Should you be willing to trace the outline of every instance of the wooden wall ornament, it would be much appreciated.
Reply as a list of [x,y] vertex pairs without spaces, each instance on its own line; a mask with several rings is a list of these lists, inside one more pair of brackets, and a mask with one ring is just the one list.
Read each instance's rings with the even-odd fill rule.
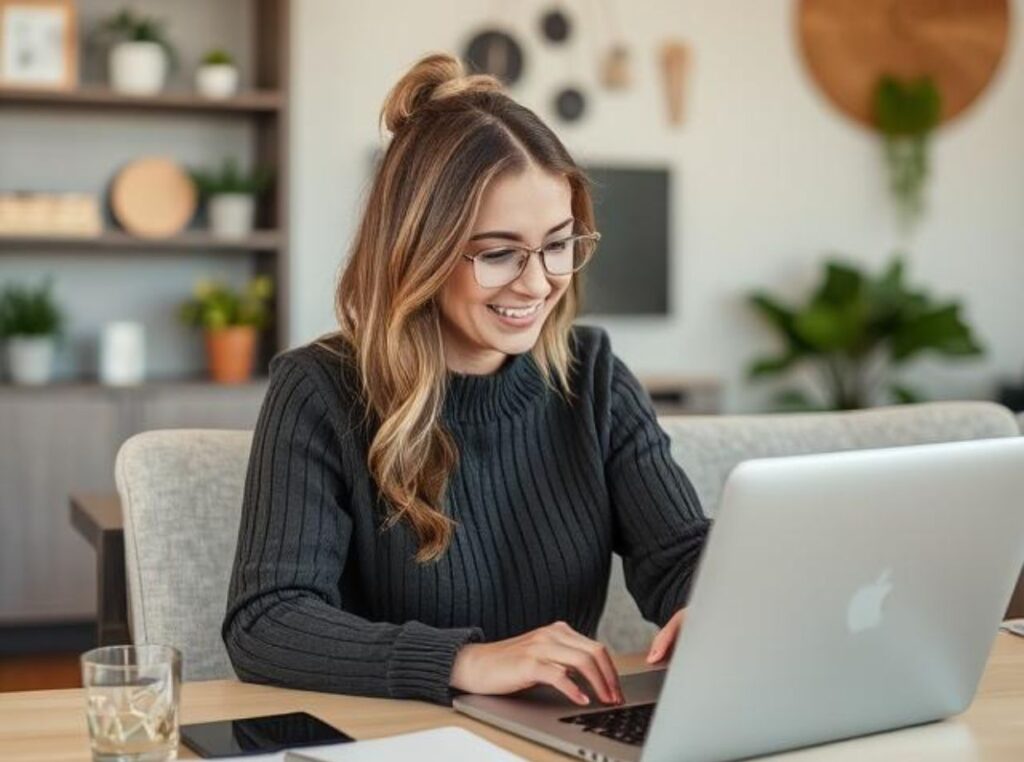
[[691,56],[689,46],[681,40],[669,40],[661,45],[660,56],[660,65],[662,76],[662,82],[669,120],[672,127],[681,125],[684,119],[685,92],[687,72],[690,67]]
[[1006,49],[1010,14],[1008,0],[806,0],[800,0],[797,21],[801,52],[807,68],[830,101],[847,115],[866,126],[874,127],[873,98],[878,82],[886,74],[907,82],[927,75],[933,79],[942,97],[940,124],[960,115],[986,88],[996,71]]
[[112,183],[110,194],[111,209],[117,222],[129,233],[144,238],[169,238],[181,232],[193,217],[197,204],[197,194],[194,182],[176,162],[162,157],[146,157],[133,161],[119,171]]

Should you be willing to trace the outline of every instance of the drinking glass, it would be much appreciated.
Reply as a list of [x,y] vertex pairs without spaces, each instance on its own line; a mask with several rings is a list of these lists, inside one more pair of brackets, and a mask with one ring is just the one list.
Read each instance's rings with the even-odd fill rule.
[[164,762],[176,759],[179,738],[178,713],[181,677],[181,653],[174,648],[162,645],[125,645],[98,648],[87,652],[81,657],[83,687],[87,703],[86,711],[94,762]]

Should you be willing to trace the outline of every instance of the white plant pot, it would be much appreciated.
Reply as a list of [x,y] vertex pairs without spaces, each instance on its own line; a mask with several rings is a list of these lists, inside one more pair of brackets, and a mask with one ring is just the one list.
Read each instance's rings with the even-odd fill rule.
[[215,237],[227,239],[243,239],[252,233],[254,222],[255,204],[253,195],[239,193],[216,194],[209,199],[208,208],[210,227],[211,232]]
[[203,97],[211,99],[223,99],[231,97],[238,91],[239,83],[239,70],[234,66],[229,64],[201,65],[197,70],[195,83],[198,93]]
[[53,336],[14,336],[7,339],[7,352],[8,366],[12,381],[19,385],[40,385],[48,383],[52,376],[55,351],[55,341]]
[[108,61],[111,88],[118,92],[133,95],[150,95],[158,93],[163,89],[166,79],[168,67],[167,54],[162,46],[154,42],[133,42],[118,43],[111,48]]

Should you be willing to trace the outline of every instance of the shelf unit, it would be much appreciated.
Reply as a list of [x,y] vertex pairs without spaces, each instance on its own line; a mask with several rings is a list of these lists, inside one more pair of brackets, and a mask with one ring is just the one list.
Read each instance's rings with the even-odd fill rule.
[[[249,0],[252,17],[252,87],[227,100],[208,100],[190,91],[170,90],[151,96],[127,96],[96,84],[84,84],[76,90],[32,90],[20,88],[0,88],[0,121],[5,110],[51,110],[67,116],[100,112],[127,119],[144,114],[159,114],[197,120],[244,120],[251,126],[254,137],[251,162],[273,168],[274,183],[257,205],[257,232],[241,241],[216,239],[204,231],[191,229],[169,239],[142,239],[112,228],[95,237],[0,235],[0,254],[52,251],[84,258],[101,254],[129,254],[145,256],[173,254],[211,254],[251,258],[253,274],[270,275],[274,281],[273,325],[261,338],[261,354],[257,366],[262,375],[271,356],[287,346],[289,333],[288,202],[289,30],[290,0]],[[166,2],[161,13],[165,16],[174,16],[174,2]]]

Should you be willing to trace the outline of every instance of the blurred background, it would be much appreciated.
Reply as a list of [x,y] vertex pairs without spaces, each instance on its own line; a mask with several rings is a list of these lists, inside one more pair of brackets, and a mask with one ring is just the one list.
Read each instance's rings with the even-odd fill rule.
[[332,329],[334,288],[383,139],[376,122],[387,90],[426,52],[447,51],[504,80],[511,94],[552,126],[593,180],[602,245],[586,274],[586,321],[608,329],[615,350],[645,383],[662,414],[702,414],[858,408],[931,399],[990,399],[1024,410],[1024,220],[1024,64],[1020,3],[1013,0],[443,0],[431,3],[391,0],[0,0],[0,550],[0,690],[76,684],[78,650],[124,639],[123,547],[112,469],[119,444],[137,431],[173,427],[252,428],[264,391],[268,358]]

